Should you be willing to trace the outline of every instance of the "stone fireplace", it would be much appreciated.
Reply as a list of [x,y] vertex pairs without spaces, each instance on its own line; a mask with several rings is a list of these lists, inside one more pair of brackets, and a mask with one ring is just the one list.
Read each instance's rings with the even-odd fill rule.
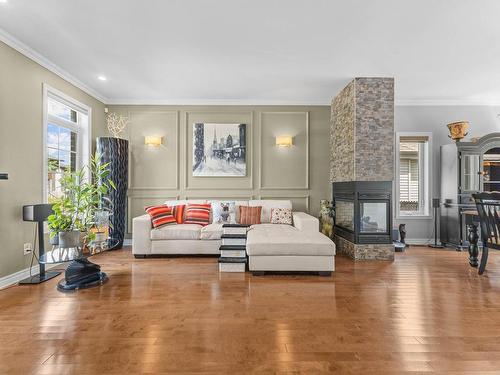
[[332,101],[330,143],[332,196],[336,211],[335,230],[335,240],[338,252],[349,256],[356,260],[368,260],[373,259],[394,260],[394,248],[391,237],[393,219],[392,206],[392,182],[394,174],[394,80],[390,78],[355,78]]

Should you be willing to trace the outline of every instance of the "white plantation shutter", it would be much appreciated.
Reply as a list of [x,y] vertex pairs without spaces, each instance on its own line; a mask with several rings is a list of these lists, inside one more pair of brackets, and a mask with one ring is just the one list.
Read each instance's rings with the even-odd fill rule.
[[400,162],[400,201],[408,201],[409,199],[409,182],[410,178],[409,174],[410,172],[409,163],[409,159],[401,159]]
[[409,201],[414,201],[418,202],[419,200],[419,179],[418,160],[412,159],[410,159],[409,162],[410,177],[409,184]]
[[419,181],[418,160],[412,159],[400,159],[400,201],[409,201],[418,202],[419,194]]

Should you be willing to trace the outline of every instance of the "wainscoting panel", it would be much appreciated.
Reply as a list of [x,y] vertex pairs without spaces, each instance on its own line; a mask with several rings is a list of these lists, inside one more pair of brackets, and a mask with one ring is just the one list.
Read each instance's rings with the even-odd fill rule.
[[[259,143],[260,149],[259,156],[259,179],[260,189],[277,190],[309,190],[309,112],[262,112],[260,116],[260,123],[259,132],[260,138]],[[277,147],[275,141],[278,136],[291,136],[294,144],[290,147]]]
[[305,194],[303,195],[292,195],[288,196],[280,195],[260,195],[258,199],[269,199],[286,200],[290,200],[292,203],[293,211],[297,211],[304,212],[308,213],[310,209],[310,194]]
[[[330,108],[325,106],[110,106],[109,111],[130,117],[127,133],[131,149],[129,173],[127,236],[131,238],[132,218],[144,214],[144,207],[175,199],[209,199],[232,200],[268,199],[291,199],[295,211],[306,211],[316,216],[319,211],[319,200],[330,197],[329,170],[329,132]],[[245,177],[192,177],[192,147],[194,123],[243,123],[247,125],[247,172]],[[163,136],[163,145],[157,148],[144,146],[144,139],[146,135]],[[294,144],[289,148],[278,148],[275,144],[275,137],[285,135],[292,136]]]
[[[179,189],[179,116],[178,111],[156,111],[152,112],[136,111],[129,111],[129,124],[128,128],[130,145],[130,162],[131,166],[130,173],[130,189],[156,190],[161,189]],[[163,144],[159,146],[146,146],[144,143],[145,136],[159,136],[163,137]]]
[[246,201],[251,200],[254,198],[251,196],[241,196],[221,195],[213,194],[209,196],[206,195],[202,196],[186,196],[185,199],[201,199],[212,200],[231,201]]

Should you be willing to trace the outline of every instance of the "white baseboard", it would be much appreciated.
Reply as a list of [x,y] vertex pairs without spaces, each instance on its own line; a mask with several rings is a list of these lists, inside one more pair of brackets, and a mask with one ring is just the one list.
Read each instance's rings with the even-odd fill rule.
[[[17,283],[22,280],[30,276],[30,267],[27,268],[7,276],[0,278],[0,290],[7,287]],[[35,275],[39,273],[39,265],[37,264],[31,268],[31,275]],[[51,264],[46,266],[46,271],[59,265],[60,264]]]
[[124,239],[123,245],[126,246],[132,246],[132,239]]
[[406,241],[405,242],[410,245],[427,245],[433,242],[434,241],[426,238],[408,238],[404,240]]

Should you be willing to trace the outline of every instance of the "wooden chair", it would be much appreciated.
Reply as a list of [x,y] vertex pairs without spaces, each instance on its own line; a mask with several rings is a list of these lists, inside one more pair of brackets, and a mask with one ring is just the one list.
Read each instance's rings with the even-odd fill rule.
[[474,194],[472,195],[475,201],[480,220],[481,234],[481,238],[483,246],[481,259],[479,269],[480,276],[484,272],[488,258],[488,252],[490,248],[500,250],[500,192],[484,192],[482,193]]

